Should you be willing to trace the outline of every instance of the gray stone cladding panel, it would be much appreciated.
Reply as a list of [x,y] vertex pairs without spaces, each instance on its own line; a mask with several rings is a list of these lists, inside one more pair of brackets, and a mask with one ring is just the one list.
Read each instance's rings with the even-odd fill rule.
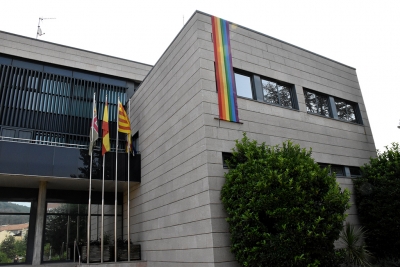
[[[318,91],[322,86],[323,92],[332,94],[332,88],[336,93],[336,97],[343,97],[352,101],[357,101],[361,96],[355,70],[335,62],[323,58],[323,62],[329,62],[338,68],[345,68],[353,79],[347,79],[328,71],[334,68],[331,66],[324,67],[322,63],[310,63],[310,61],[321,59],[323,57],[318,57],[310,53],[313,59],[307,58],[308,62],[296,62],[292,59],[283,57],[289,57],[294,52],[285,51],[281,48],[267,44],[265,46],[259,45],[260,41],[256,39],[257,34],[251,33],[252,39],[243,35],[241,39],[239,34],[246,30],[236,26],[236,29],[239,33],[232,34],[232,46],[244,50],[244,51],[233,49],[233,61],[237,63],[235,53],[237,51],[241,66],[234,66],[272,78],[281,79],[289,76],[290,80],[284,80],[291,83],[298,83],[295,81],[300,81],[302,85]],[[204,27],[204,31],[210,31],[206,33],[202,48],[207,49],[212,49],[210,38],[211,26]],[[268,67],[267,63],[260,64],[261,52],[273,54],[264,59],[269,61],[270,66],[273,63],[274,67]],[[265,36],[258,35],[265,41]],[[285,59],[290,63],[286,65]],[[207,24],[207,18],[203,23]],[[270,47],[271,52],[266,51]],[[274,40],[275,46],[278,41]],[[235,44],[236,40],[239,43]],[[320,69],[316,66],[321,66]]]
[[132,240],[142,245],[142,256],[149,266],[214,266],[214,260],[208,177],[207,158],[204,126],[202,86],[198,32],[198,14],[196,14],[188,22],[156,64],[131,99],[131,119],[133,133],[139,131],[139,144],[142,160],[142,181],[140,186],[132,188],[131,219],[132,225],[131,230]]
[[[210,17],[202,14],[199,18],[199,43],[200,63],[204,104],[205,136],[206,140],[211,213],[214,233],[218,232],[218,238],[214,234],[214,255],[217,263],[217,242],[220,250],[228,253],[226,259],[232,256],[229,250],[228,226],[225,220],[226,215],[220,202],[219,196],[224,180],[223,175],[225,171],[222,167],[222,152],[229,152],[234,146],[235,140],[241,138],[243,132],[247,132],[248,137],[272,145],[280,144],[284,141],[290,139],[304,147],[313,149],[313,157],[319,162],[352,166],[362,166],[370,157],[375,155],[375,149],[356,73],[354,69],[333,61],[235,25],[231,25],[231,41],[234,67],[266,77],[283,81],[295,85],[300,109],[297,111],[242,98],[238,98],[239,116],[243,124],[238,124],[216,120],[219,113],[215,81],[213,49],[210,37],[211,31]],[[323,117],[307,114],[304,100],[303,87],[358,103],[362,114],[364,125],[354,124]],[[353,206],[348,211],[350,221],[356,221],[356,211]]]

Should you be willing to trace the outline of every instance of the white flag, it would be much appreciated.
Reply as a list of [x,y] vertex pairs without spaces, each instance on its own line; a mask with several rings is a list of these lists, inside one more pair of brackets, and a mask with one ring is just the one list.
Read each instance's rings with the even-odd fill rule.
[[98,123],[97,118],[96,103],[94,98],[93,105],[93,115],[90,132],[90,142],[89,151],[89,155],[92,155],[93,148],[94,144],[98,138]]

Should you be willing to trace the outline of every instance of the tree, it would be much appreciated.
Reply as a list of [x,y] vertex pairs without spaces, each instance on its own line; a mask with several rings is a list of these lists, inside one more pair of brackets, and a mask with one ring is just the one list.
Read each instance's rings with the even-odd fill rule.
[[25,237],[24,239],[20,240],[16,240],[15,243],[15,254],[22,258],[20,262],[24,262],[26,258],[26,253],[27,245]]
[[361,223],[364,225],[368,232],[366,241],[372,253],[378,258],[395,258],[400,259],[400,164],[400,149],[398,143],[392,143],[391,147],[386,146],[386,150],[382,153],[378,152],[377,158],[371,158],[369,163],[364,165],[361,169],[362,171],[362,177],[354,181],[355,185],[356,202]]
[[228,215],[227,219],[231,236],[231,249],[239,263],[245,266],[336,266],[334,262],[334,247],[333,243],[339,236],[345,217],[344,213],[349,207],[349,194],[347,190],[342,191],[338,185],[334,174],[330,175],[326,168],[320,168],[311,157],[311,152],[301,148],[289,141],[283,143],[281,147],[277,146],[272,147],[249,140],[245,134],[243,139],[236,142],[236,146],[233,150],[232,158],[228,160],[229,172],[225,174],[226,181],[221,192],[221,198]]
[[0,251],[6,254],[7,258],[11,259],[15,259],[14,258],[16,254],[15,241],[15,237],[10,235],[6,237],[1,244],[0,249]]
[[0,252],[0,263],[10,263],[12,262],[11,259],[9,259],[5,253],[1,251]]
[[[27,244],[25,238],[21,240],[16,240],[14,236],[8,235],[3,241],[0,245],[0,262],[12,262],[16,255],[23,258],[22,261],[25,261]],[[6,257],[7,261],[4,261]]]

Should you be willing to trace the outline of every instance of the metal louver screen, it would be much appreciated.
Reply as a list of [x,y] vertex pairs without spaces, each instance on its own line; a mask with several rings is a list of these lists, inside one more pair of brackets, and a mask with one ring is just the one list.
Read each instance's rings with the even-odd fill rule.
[[[32,70],[5,65],[0,65],[0,124],[2,128],[7,127],[33,130],[32,139],[46,141],[87,145],[89,141],[90,122],[92,115],[93,92],[96,92],[96,101],[99,121],[102,119],[106,95],[108,96],[109,110],[109,125],[112,148],[115,148],[117,100],[118,96],[123,104],[126,100],[126,87],[111,85]],[[101,122],[98,128],[101,132]]]

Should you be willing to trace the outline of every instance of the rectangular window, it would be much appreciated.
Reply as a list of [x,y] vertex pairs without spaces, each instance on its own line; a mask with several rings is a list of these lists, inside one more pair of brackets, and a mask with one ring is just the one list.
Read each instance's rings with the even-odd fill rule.
[[236,73],[235,74],[235,81],[237,93],[238,96],[243,96],[241,97],[249,98],[253,99],[252,86],[251,77],[249,76],[244,75]]
[[361,169],[358,167],[349,167],[351,177],[360,177],[361,175]]
[[292,95],[291,97],[292,91],[291,86],[278,82],[277,82],[270,80],[265,79],[261,79],[264,98],[265,102],[282,106],[292,108]]
[[344,167],[340,165],[331,165],[331,173],[336,173],[337,178],[338,177],[342,177],[345,176]]
[[304,95],[307,112],[310,113],[333,118],[341,120],[355,123],[362,124],[362,119],[361,121],[360,114],[357,104],[349,101],[322,94],[308,89],[304,89]]
[[232,153],[226,152],[222,152],[222,157],[223,167],[224,169],[228,169],[229,168],[227,163],[225,162],[230,159],[231,159],[232,155]]
[[299,109],[298,108],[297,102],[293,85],[289,84],[269,78],[263,78],[256,74],[250,73],[246,73],[240,70],[235,70],[235,82],[236,86],[237,96],[251,99],[271,104],[278,105],[283,107]]
[[[82,247],[81,254],[83,261],[86,261],[87,232],[88,204],[58,203],[47,203],[47,208],[44,233],[44,249],[42,257],[42,261],[48,262],[63,261],[70,261],[74,260],[74,241],[77,240]],[[113,237],[115,220],[114,220],[115,205],[104,205],[104,261],[110,261],[110,247]],[[89,237],[90,239],[90,249],[100,251],[101,233],[101,205],[97,204],[91,204],[91,224]],[[122,238],[122,205],[117,205],[117,238]],[[100,253],[90,253],[89,262],[100,262]]]
[[329,101],[327,96],[311,91],[307,90],[306,90],[304,90],[305,102],[307,110],[307,112],[312,113],[318,114],[323,116],[330,117],[329,106]]
[[[3,243],[0,247],[0,253],[2,253],[2,260],[0,260],[0,264],[3,265],[13,263],[22,263],[26,262],[29,228],[30,210],[31,202],[18,202],[0,201],[0,243]],[[11,246],[15,253],[5,253],[11,250],[6,247],[7,242]],[[35,231],[31,229],[32,233]]]
[[134,153],[136,154],[140,153],[139,146],[139,132],[136,132],[132,137],[132,144]]
[[335,97],[335,102],[337,113],[339,119],[351,122],[356,122],[357,124],[357,120],[355,112],[355,104],[351,103],[348,101],[336,98]]
[[319,164],[322,169],[324,168],[328,168],[329,170],[329,174],[335,173],[336,175],[336,177],[341,177],[345,176],[344,166],[340,165],[330,165],[322,163],[319,163]]

